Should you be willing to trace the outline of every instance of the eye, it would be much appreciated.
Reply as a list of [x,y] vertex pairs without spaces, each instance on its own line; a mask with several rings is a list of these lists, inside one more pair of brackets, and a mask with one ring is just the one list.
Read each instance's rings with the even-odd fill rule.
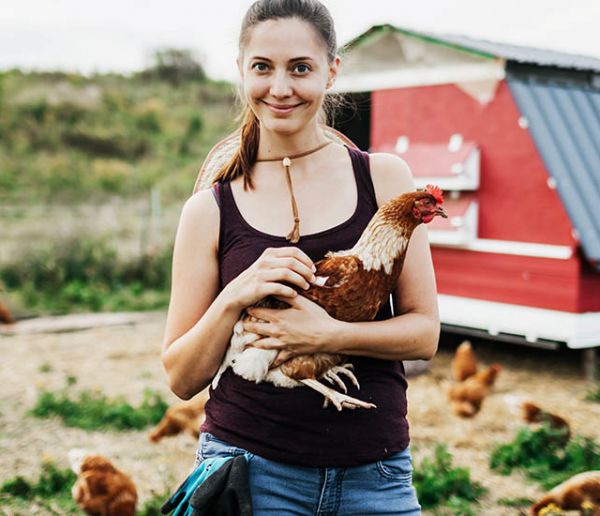
[[302,68],[306,70],[304,72],[300,71],[303,74],[307,73],[312,70],[311,69],[308,65],[304,63],[299,63],[301,64],[296,65],[296,69]]
[[[257,62],[252,65],[252,69],[256,69],[259,72],[265,72],[268,67],[267,63],[261,62]],[[262,66],[267,67],[264,69],[259,69],[255,67]]]

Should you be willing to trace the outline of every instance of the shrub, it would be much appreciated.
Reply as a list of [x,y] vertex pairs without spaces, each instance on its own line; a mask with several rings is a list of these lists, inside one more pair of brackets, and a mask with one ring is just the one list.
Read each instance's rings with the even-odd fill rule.
[[549,489],[580,472],[600,469],[600,446],[591,438],[576,436],[566,443],[564,437],[564,429],[553,429],[544,424],[537,429],[529,427],[522,427],[512,442],[498,445],[493,449],[490,459],[490,467],[502,474],[510,474],[513,469],[520,469],[530,478],[538,482],[545,489]]
[[471,480],[469,469],[452,466],[452,456],[447,450],[445,444],[437,443],[434,451],[433,458],[424,458],[414,472],[413,481],[418,494],[419,501],[424,509],[444,505],[453,510],[459,510],[464,512],[456,512],[452,514],[467,514],[469,504],[476,502],[478,497],[485,493],[486,489],[478,483]]

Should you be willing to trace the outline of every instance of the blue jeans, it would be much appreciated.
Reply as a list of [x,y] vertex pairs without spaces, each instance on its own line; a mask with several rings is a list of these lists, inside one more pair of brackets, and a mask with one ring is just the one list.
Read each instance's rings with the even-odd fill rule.
[[[250,453],[248,458],[250,487],[254,514],[318,516],[351,515],[392,515],[419,516],[422,512],[412,482],[412,460],[409,447],[382,460],[355,467],[339,468],[318,468],[295,466],[272,461]],[[243,449],[229,444],[204,431],[200,436],[195,465],[207,458],[248,453]]]

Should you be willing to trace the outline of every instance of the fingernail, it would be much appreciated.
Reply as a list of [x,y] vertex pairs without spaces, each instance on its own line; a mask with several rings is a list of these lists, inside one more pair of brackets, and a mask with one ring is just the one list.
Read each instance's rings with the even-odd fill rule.
[[315,272],[316,272],[317,269],[315,265],[312,266],[312,271]]

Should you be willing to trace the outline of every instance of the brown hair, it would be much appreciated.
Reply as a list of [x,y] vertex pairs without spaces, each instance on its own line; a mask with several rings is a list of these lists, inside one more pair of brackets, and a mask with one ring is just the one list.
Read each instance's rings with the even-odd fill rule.
[[[251,5],[243,19],[239,39],[239,55],[241,60],[244,48],[250,38],[252,28],[261,22],[274,19],[297,18],[312,25],[321,38],[327,51],[327,57],[329,64],[333,63],[337,52],[337,46],[336,35],[333,20],[327,8],[317,0],[258,0]],[[252,168],[256,161],[260,134],[259,127],[259,121],[249,105],[244,102],[242,94],[238,90],[238,99],[243,103],[243,108],[240,114],[236,117],[236,121],[243,120],[237,130],[240,134],[240,146],[233,156],[215,175],[214,182],[231,180],[242,175],[244,179],[244,190],[253,188],[251,173]],[[330,95],[326,96],[319,114],[322,123],[327,123],[328,116],[333,119],[335,106],[344,102],[342,96]]]

